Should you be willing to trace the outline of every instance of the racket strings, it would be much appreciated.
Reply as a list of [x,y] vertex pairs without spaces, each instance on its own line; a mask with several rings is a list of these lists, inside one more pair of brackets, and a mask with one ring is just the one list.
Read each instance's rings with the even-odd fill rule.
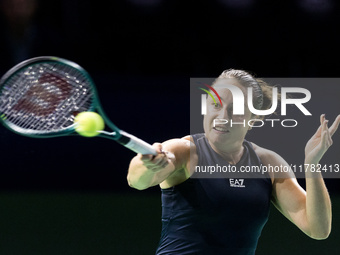
[[14,75],[5,85],[0,97],[0,109],[3,118],[22,129],[28,129],[35,133],[44,132],[59,131],[73,125],[74,115],[78,112],[84,111],[90,109],[93,103],[93,99],[94,95],[91,84],[85,75],[75,68],[66,65],[55,63],[40,63],[28,67]]
[[[15,94],[15,90],[11,95],[15,100],[15,104],[12,105],[10,109],[12,111],[6,111],[7,120],[11,120],[15,124],[25,128],[30,127],[28,126],[34,127],[34,120],[44,120],[36,117],[41,115],[37,112],[38,108],[35,106],[41,106],[40,109],[44,109],[44,105],[40,103],[39,94],[40,94],[38,88],[35,92],[34,85],[35,87],[38,81],[38,80],[29,81],[34,78],[35,72],[31,70],[27,71],[23,73],[28,76],[22,78],[22,74],[17,77],[13,78],[11,83],[15,85],[18,81],[18,87],[22,88],[23,93]],[[20,80],[21,81],[25,81],[27,84],[21,84]],[[40,91],[42,91],[43,85],[41,83]],[[29,88],[31,90],[29,93]]]

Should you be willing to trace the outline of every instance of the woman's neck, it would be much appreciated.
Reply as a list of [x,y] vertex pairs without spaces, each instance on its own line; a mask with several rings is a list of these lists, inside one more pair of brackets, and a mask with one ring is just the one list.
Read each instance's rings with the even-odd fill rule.
[[210,145],[214,151],[224,158],[227,162],[234,165],[238,163],[241,159],[243,155],[244,151],[243,142],[235,144],[231,146],[217,146],[213,144],[209,141]]

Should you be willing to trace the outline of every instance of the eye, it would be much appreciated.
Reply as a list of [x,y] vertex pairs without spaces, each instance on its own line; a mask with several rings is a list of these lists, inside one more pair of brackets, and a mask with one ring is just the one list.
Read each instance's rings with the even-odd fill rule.
[[214,104],[216,103],[213,103],[213,107],[217,109],[222,107],[221,106],[219,103]]

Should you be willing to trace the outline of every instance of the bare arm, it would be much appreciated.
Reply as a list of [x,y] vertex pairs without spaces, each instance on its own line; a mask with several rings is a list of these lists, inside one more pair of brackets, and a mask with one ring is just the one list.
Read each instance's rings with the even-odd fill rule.
[[[306,192],[301,188],[292,173],[287,173],[285,177],[276,178],[273,185],[273,204],[290,220],[309,236],[315,239],[323,239],[327,238],[331,230],[331,220],[332,218],[330,198],[321,173],[314,173],[306,171]],[[305,164],[318,164],[323,155],[332,143],[331,137],[337,129],[340,121],[339,116],[329,130],[323,114],[321,117],[321,125],[313,137],[309,141],[306,146],[305,153]],[[268,152],[266,157],[267,163],[279,165],[289,165],[279,156],[272,152]]]
[[[272,202],[277,209],[288,219],[307,235],[315,239],[323,239],[327,238],[330,232],[331,210],[330,199],[322,178],[321,179],[313,178],[306,179],[306,188],[307,192],[300,186],[295,177],[293,172],[288,173],[280,173],[279,178],[275,177],[273,185],[272,198]],[[264,164],[266,164],[289,167],[288,163],[281,157],[277,154],[269,151],[266,156],[266,160],[262,160]]]
[[173,139],[165,142],[161,144],[156,142],[153,146],[157,150],[158,154],[156,157],[149,155],[144,155],[138,154],[131,160],[128,172],[127,178],[129,186],[141,190],[160,184],[165,181],[171,176],[177,174],[179,171],[184,172],[186,171],[186,165],[189,159],[190,155],[190,141],[183,139]]
[[[321,236],[321,238],[328,236],[331,230],[331,225],[332,215],[330,198],[322,176],[321,172],[311,172],[307,167],[306,172],[306,188],[307,192],[306,207],[306,211],[308,222],[310,222],[310,230],[313,236],[311,237],[316,237]],[[339,125],[340,119],[339,115],[330,128],[328,128],[328,120],[325,119],[325,115],[321,115],[320,120],[320,126],[314,135],[308,142],[305,149],[305,165],[312,165],[316,166],[319,162],[324,154],[332,144],[333,142],[331,137],[336,131]]]

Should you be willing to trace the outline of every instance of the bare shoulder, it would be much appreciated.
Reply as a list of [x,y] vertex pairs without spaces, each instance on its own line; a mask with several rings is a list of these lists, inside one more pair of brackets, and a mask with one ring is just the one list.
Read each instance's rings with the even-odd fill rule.
[[181,168],[187,159],[190,153],[190,141],[180,138],[174,138],[176,139],[171,139],[166,141],[162,143],[162,147],[165,153],[169,152],[173,154],[175,157],[174,162],[176,169]]
[[261,147],[254,143],[252,143],[254,150],[264,164],[271,164],[280,163],[283,159],[280,155],[273,151],[265,148]]
[[190,158],[188,164],[189,164],[190,162],[190,167],[187,164],[187,169],[189,169],[191,167],[190,174],[190,176],[193,172],[193,167],[197,165],[198,157],[197,153],[196,146],[192,137],[192,136],[189,135],[182,138],[183,139],[187,141],[190,141]]
[[173,139],[167,141],[163,143],[163,149],[172,152],[176,157],[176,161],[181,162],[181,168],[186,168],[191,158],[191,160],[196,158],[197,156],[196,150],[196,146],[193,140],[192,136],[188,135],[181,138]]
[[165,151],[168,151],[174,154],[175,158],[174,162],[176,170],[164,181],[159,185],[163,188],[168,188],[179,184],[183,182],[188,179],[191,175],[191,165],[192,161],[196,161],[197,156],[196,155],[196,148],[191,136],[186,136],[182,138],[172,139],[167,141],[162,144]]
[[164,150],[169,151],[175,154],[188,153],[190,152],[190,146],[193,146],[193,142],[189,139],[191,139],[190,136],[186,136],[182,138],[177,138],[168,140],[162,143]]
[[[252,143],[255,152],[259,157],[264,166],[278,167],[278,169],[290,169],[289,164],[277,153],[271,150],[261,147],[254,143]],[[296,176],[292,175],[291,171],[287,172],[276,172],[272,171],[268,172],[273,182],[275,178],[291,178]]]
[[194,143],[194,141],[191,135],[187,135],[187,136],[182,137],[182,139],[189,141],[193,143]]

